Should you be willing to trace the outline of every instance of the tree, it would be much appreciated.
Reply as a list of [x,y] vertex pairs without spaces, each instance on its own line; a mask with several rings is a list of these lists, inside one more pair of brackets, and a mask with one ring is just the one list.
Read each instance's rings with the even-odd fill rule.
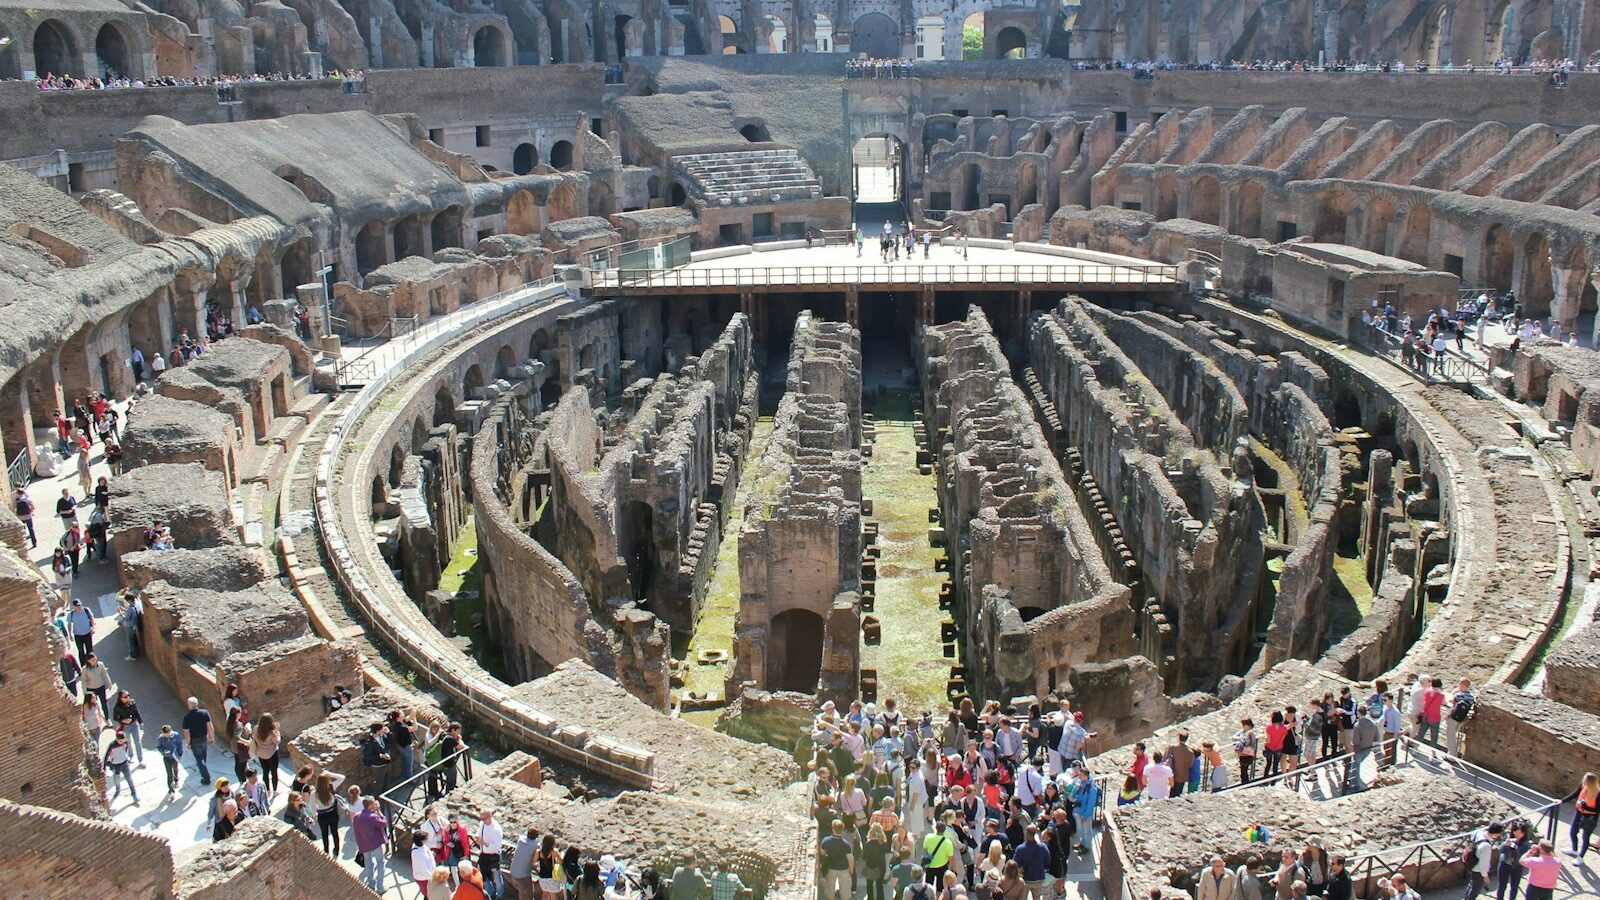
[[962,38],[963,60],[977,60],[983,58],[983,30],[981,26],[969,26],[963,28]]

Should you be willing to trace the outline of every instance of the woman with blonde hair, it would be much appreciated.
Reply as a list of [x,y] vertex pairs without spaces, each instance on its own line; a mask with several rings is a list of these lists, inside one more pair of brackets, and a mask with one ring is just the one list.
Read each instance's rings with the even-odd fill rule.
[[1581,866],[1586,855],[1600,815],[1600,777],[1593,772],[1586,772],[1579,787],[1562,799],[1561,803],[1572,802],[1576,805],[1569,833],[1571,848],[1569,855],[1577,857]]
[[449,883],[450,879],[450,868],[443,866],[435,866],[427,883],[427,892],[424,900],[450,900],[452,891]]
[[988,851],[984,858],[979,861],[976,868],[976,881],[981,882],[988,879],[989,872],[993,871],[997,873],[997,877],[1002,874],[1005,862],[1002,843],[998,839],[990,843]]
[[840,819],[844,822],[849,837],[859,845],[866,834],[867,822],[867,799],[865,793],[858,785],[858,778],[854,773],[845,777],[836,801]]

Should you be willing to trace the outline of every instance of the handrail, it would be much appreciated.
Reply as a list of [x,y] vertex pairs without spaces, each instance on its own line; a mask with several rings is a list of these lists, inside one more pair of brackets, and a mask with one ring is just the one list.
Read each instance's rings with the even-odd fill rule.
[[684,268],[669,270],[618,269],[592,273],[595,287],[644,287],[677,288],[718,287],[758,287],[837,284],[841,283],[935,285],[970,284],[1012,285],[1030,283],[1074,285],[1085,284],[1178,284],[1176,265],[1131,262],[1124,264],[962,264],[783,266],[744,268]]
[[7,468],[10,482],[13,487],[26,486],[32,481],[32,460],[28,449],[24,446],[10,461]]
[[[409,826],[425,818],[427,806],[444,795],[445,791],[435,791],[434,786],[440,783],[446,772],[455,771],[457,785],[472,779],[472,759],[469,747],[463,747],[448,756],[381,792],[378,798],[381,807],[389,823],[391,845],[398,848],[409,846],[409,842],[399,840],[412,830]],[[420,807],[413,802],[416,786],[420,783],[424,784],[423,801]],[[412,814],[408,820],[406,813]]]
[[[361,375],[369,379],[376,375],[376,367],[370,357],[378,351],[395,348],[397,341],[401,344],[421,340],[424,333],[446,327],[440,323],[449,322],[451,315],[433,317],[417,325],[417,317],[411,317],[412,326],[403,333],[397,333],[398,318],[389,320],[379,336],[388,335],[389,339],[379,341],[352,359],[339,361],[336,365],[337,380],[341,388],[362,383]],[[561,275],[554,274],[477,300],[463,306],[460,310],[484,310],[497,303],[503,303],[508,298],[526,291],[535,290],[565,281]]]

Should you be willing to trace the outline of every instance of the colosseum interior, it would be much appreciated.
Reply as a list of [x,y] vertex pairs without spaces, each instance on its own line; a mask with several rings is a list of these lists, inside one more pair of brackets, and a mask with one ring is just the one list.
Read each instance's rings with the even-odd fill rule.
[[[582,853],[669,875],[688,858],[739,877],[752,897],[830,897],[808,769],[818,709],[858,701],[938,723],[962,700],[1082,714],[1103,809],[1048,897],[1190,899],[1213,855],[1231,867],[1317,842],[1347,857],[1355,897],[1390,897],[1401,873],[1429,899],[1461,892],[1472,830],[1519,815],[1566,847],[1573,789],[1600,751],[1600,0],[1204,0],[493,1],[355,0],[43,0],[0,4],[0,443],[16,502],[1,511],[0,866],[18,896],[371,897],[353,841],[331,856],[272,799],[226,834],[213,832],[213,776],[244,777],[266,713],[281,726],[285,778],[309,765],[378,800],[397,842],[383,896],[411,899],[410,837],[430,803],[469,822],[493,808],[510,844],[532,829]],[[1406,736],[1382,770],[1359,749],[1284,778],[1119,805],[1136,748],[1214,742],[1231,768],[1238,723],[1331,694],[1407,693],[1417,675],[1472,682],[1476,703],[1437,749]],[[217,744],[187,747],[171,794],[157,759],[161,725],[185,730],[188,697],[211,714]],[[415,760],[375,762],[359,741],[390,716],[416,725]],[[138,705],[141,735],[96,687],[85,640]],[[1555,897],[1600,897],[1600,877],[1567,865]],[[440,761],[421,750],[452,721],[470,749]],[[119,731],[140,746],[131,771],[111,745]]]

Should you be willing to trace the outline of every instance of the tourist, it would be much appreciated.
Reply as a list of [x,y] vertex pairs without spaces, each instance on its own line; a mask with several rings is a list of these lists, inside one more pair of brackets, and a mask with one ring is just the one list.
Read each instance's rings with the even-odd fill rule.
[[311,798],[312,808],[315,815],[323,851],[336,858],[340,854],[341,844],[338,828],[341,810],[346,808],[345,802],[339,795],[337,790],[344,780],[344,776],[326,770],[317,775]]
[[1257,754],[1258,742],[1252,719],[1245,718],[1240,720],[1241,728],[1233,735],[1234,750],[1239,761],[1241,777],[1241,783],[1249,783],[1253,778],[1254,766]]
[[1030,900],[1043,900],[1045,883],[1049,875],[1052,859],[1052,855],[1048,846],[1041,840],[1038,828],[1034,825],[1028,825],[1025,830],[1024,842],[1018,846],[1014,855],[1015,864],[1019,867]]
[[928,884],[942,885],[944,876],[956,854],[956,843],[958,839],[952,826],[954,819],[954,813],[944,813],[938,821],[935,830],[924,838],[922,848],[923,855],[922,864]]
[[1171,796],[1174,777],[1173,769],[1164,762],[1164,753],[1157,751],[1151,755],[1151,761],[1143,770],[1145,796],[1153,800],[1164,800]]
[[137,759],[136,768],[144,768],[141,741],[143,720],[135,700],[128,690],[120,690],[113,705],[110,719],[119,731],[127,735],[129,743]]
[[1352,732],[1352,743],[1353,755],[1347,765],[1346,772],[1347,776],[1346,783],[1351,791],[1359,792],[1369,789],[1361,773],[1362,767],[1375,748],[1379,747],[1382,739],[1382,732],[1379,722],[1380,710],[1369,708],[1357,714]]
[[534,869],[537,874],[539,889],[544,900],[560,900],[564,887],[564,879],[557,874],[561,859],[556,851],[556,840],[554,834],[545,834],[542,839],[540,848],[534,858]]
[[1308,840],[1301,853],[1298,866],[1297,881],[1303,881],[1307,886],[1307,893],[1320,896],[1325,892],[1331,868],[1328,855],[1324,848],[1320,837],[1313,836]]
[[108,694],[112,681],[109,671],[97,655],[91,652],[84,657],[82,671],[82,682],[86,695],[92,695],[98,700],[102,714],[109,719],[111,713]]
[[242,817],[237,803],[230,799],[223,802],[212,828],[212,837],[214,842],[220,842],[230,837],[234,832],[238,823]]
[[1079,851],[1086,852],[1088,842],[1092,833],[1094,812],[1098,809],[1100,801],[1100,790],[1091,777],[1086,769],[1080,766],[1075,772],[1072,794],[1072,815],[1075,822],[1076,846]]
[[1443,682],[1441,678],[1435,677],[1430,680],[1422,696],[1422,705],[1421,720],[1416,738],[1436,746],[1439,742],[1439,730],[1443,715],[1442,711],[1447,696],[1442,692]]
[[1459,754],[1459,739],[1460,729],[1470,716],[1475,702],[1475,696],[1471,689],[1470,679],[1462,678],[1458,683],[1456,691],[1449,697],[1449,712],[1445,721],[1446,730],[1445,747],[1446,753],[1453,756]]
[[282,738],[281,731],[271,713],[264,713],[256,723],[251,741],[252,752],[259,765],[265,787],[271,796],[275,796],[279,786],[279,767]]
[[384,893],[388,837],[388,819],[381,813],[378,800],[372,797],[367,797],[362,800],[361,810],[352,816],[353,834],[358,852],[362,857],[362,869],[360,879],[367,887],[380,894]]
[[1383,706],[1381,718],[1382,739],[1384,743],[1383,751],[1380,757],[1380,763],[1385,767],[1392,767],[1397,763],[1399,740],[1404,731],[1403,718],[1396,704],[1394,692],[1386,691],[1383,695]]
[[1509,892],[1510,900],[1516,900],[1525,869],[1521,864],[1521,859],[1534,845],[1528,833],[1528,825],[1520,819],[1511,822],[1497,849],[1497,861],[1495,873],[1496,900],[1504,900]]
[[458,885],[452,896],[452,900],[484,900],[487,896],[482,875],[470,860],[462,859],[455,866],[458,878]]
[[534,858],[539,846],[539,832],[530,826],[518,841],[513,851],[509,869],[509,876],[516,893],[516,900],[537,900],[533,880],[533,870]]
[[479,810],[478,817],[479,821],[472,835],[472,844],[479,850],[478,869],[482,875],[486,888],[491,895],[498,897],[502,892],[504,887],[500,871],[504,832],[494,817],[494,810],[487,808]]
[[[70,560],[64,550],[58,546],[53,551],[51,569],[55,576],[55,586],[58,597],[62,602],[66,602],[70,599],[73,579],[73,572]],[[68,615],[70,621],[71,611]]]
[[1172,796],[1180,796],[1189,782],[1190,771],[1198,757],[1188,743],[1189,737],[1187,731],[1180,731],[1177,735],[1176,742],[1168,746],[1164,754],[1167,764],[1174,774],[1172,792]]
[[113,803],[120,797],[122,783],[126,783],[135,806],[139,805],[139,800],[131,773],[132,751],[126,734],[117,733],[103,756],[103,766],[110,775],[109,780],[114,790],[111,799]]
[[207,764],[207,746],[215,740],[214,724],[209,712],[200,707],[198,699],[192,696],[187,699],[188,711],[181,722],[181,726],[188,736],[188,743],[194,755],[198,774],[202,783],[210,784],[211,777]]
[[1261,876],[1263,868],[1263,863],[1260,857],[1254,854],[1246,856],[1245,862],[1235,872],[1237,888],[1237,897],[1241,900],[1264,900],[1264,887]]
[[1084,761],[1084,748],[1087,742],[1092,736],[1083,725],[1084,715],[1080,712],[1071,715],[1063,722],[1061,737],[1056,749],[1060,761],[1057,772],[1067,770],[1074,762]]
[[450,885],[451,871],[448,867],[434,865],[431,869],[428,879],[424,900],[452,900],[452,891]]
[[1500,823],[1492,823],[1486,828],[1475,833],[1469,840],[1469,845],[1465,855],[1467,884],[1464,900],[1475,900],[1485,887],[1489,874],[1493,849],[1502,839],[1506,828]]
[[1236,874],[1228,869],[1222,856],[1218,855],[1211,858],[1209,868],[1198,875],[1198,900],[1238,900],[1238,880]]
[[454,870],[462,860],[470,860],[472,844],[471,836],[461,822],[458,813],[451,811],[447,817],[447,822],[442,833],[443,863]]
[[166,800],[169,802],[176,798],[180,784],[180,763],[184,750],[182,736],[174,731],[171,725],[164,724],[157,739],[156,748],[162,760],[166,778],[167,789]]
[[[79,659],[87,664],[89,657],[93,656],[94,630],[93,617],[84,606],[81,600],[75,599],[71,601],[70,618],[73,639]],[[77,567],[73,564],[73,574],[76,575]]]
[[289,794],[287,805],[282,818],[308,840],[314,843],[318,839],[313,829],[309,814],[306,809],[306,801],[304,796],[297,793]]
[[890,847],[888,835],[880,824],[874,823],[868,828],[867,837],[862,849],[862,858],[863,870],[866,882],[866,893],[868,900],[884,900],[884,884],[888,870],[888,855]]
[[1569,830],[1571,849],[1568,854],[1578,858],[1577,865],[1584,865],[1586,855],[1600,815],[1600,776],[1588,771],[1583,777],[1579,786],[1561,800],[1562,804],[1574,802],[1574,813]]
[[427,836],[421,831],[412,833],[412,846],[410,852],[410,859],[412,875],[418,886],[420,897],[426,898],[430,880],[436,865],[433,852],[427,847]]
[[1397,873],[1390,878],[1390,887],[1393,893],[1393,900],[1421,900],[1420,895],[1410,887],[1404,875]]
[[[674,870],[667,896],[669,900],[699,900],[707,889],[707,882],[700,870],[694,853],[690,851],[685,853],[683,863]],[[843,827],[836,822],[835,837]]]
[[33,515],[36,507],[28,494],[25,486],[17,485],[14,489],[14,512],[25,527],[30,541],[30,548],[37,548],[38,542],[33,520]]
[[270,809],[271,801],[268,793],[261,780],[261,776],[258,770],[252,768],[247,770],[236,794],[242,814],[246,816],[266,815]]
[[1521,858],[1520,865],[1527,870],[1528,886],[1526,896],[1527,900],[1552,900],[1562,866],[1550,840],[1544,839]]

